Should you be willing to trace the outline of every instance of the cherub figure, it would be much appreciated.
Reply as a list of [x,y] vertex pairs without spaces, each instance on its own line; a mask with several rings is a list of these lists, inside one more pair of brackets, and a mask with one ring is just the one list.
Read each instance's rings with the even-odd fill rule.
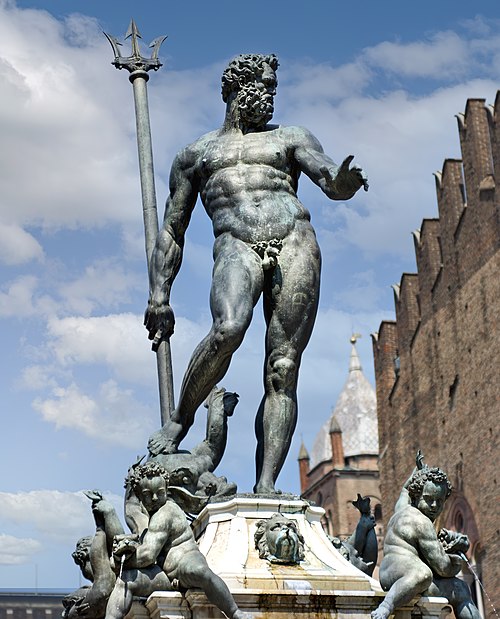
[[149,517],[147,527],[139,538],[135,535],[116,537],[113,552],[114,563],[122,566],[106,608],[106,619],[123,619],[130,610],[134,594],[147,595],[156,590],[197,587],[204,591],[208,599],[231,619],[249,619],[248,615],[239,610],[229,590],[223,580],[210,569],[203,554],[199,550],[184,512],[174,501],[169,498],[167,481],[168,473],[162,466],[155,462],[149,462],[132,468],[127,479],[127,483],[142,504]]
[[72,555],[74,561],[79,566],[83,576],[93,584],[89,586],[83,586],[63,599],[64,610],[62,615],[66,619],[72,619],[78,617],[84,619],[99,619],[104,617],[108,599],[115,585],[116,577],[110,558],[114,536],[123,535],[123,528],[112,504],[104,498],[98,490],[83,492],[92,502],[92,510],[96,526],[96,532],[94,536],[80,538]]
[[442,529],[438,536],[433,523],[441,513],[446,500],[451,492],[451,485],[445,473],[437,467],[431,468],[423,464],[423,456],[418,451],[416,468],[404,486],[395,508],[395,512],[389,521],[384,544],[384,556],[380,568],[380,582],[387,595],[378,608],[371,613],[373,619],[387,619],[394,611],[422,594],[447,597],[457,619],[480,619],[480,614],[473,602],[468,585],[456,577],[462,566],[462,553],[467,552],[469,545],[467,536]]

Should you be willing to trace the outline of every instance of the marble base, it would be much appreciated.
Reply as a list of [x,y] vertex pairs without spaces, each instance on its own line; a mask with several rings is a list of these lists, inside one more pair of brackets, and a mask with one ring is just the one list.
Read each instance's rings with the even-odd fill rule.
[[[342,557],[329,541],[321,525],[321,518],[325,511],[321,508],[313,507],[302,499],[257,497],[248,498],[236,497],[229,501],[208,505],[193,523],[193,528],[201,550],[213,570],[223,578],[231,590],[261,590],[270,592],[283,591],[297,592],[329,590],[370,591],[381,591],[379,584],[358,570]],[[295,521],[298,529],[305,541],[305,559],[297,565],[280,565],[261,559],[255,546],[254,535],[258,521],[267,518],[278,512]]]
[[[324,510],[299,499],[279,496],[269,497],[235,497],[230,500],[208,505],[193,523],[193,529],[200,548],[212,570],[224,579],[241,610],[251,613],[255,619],[325,619],[334,617],[338,619],[369,619],[371,611],[379,605],[384,595],[378,582],[358,570],[342,557],[329,541],[321,525]],[[258,521],[270,517],[278,511],[294,521],[305,541],[304,560],[297,565],[275,564],[260,558],[254,543],[254,535]],[[173,619],[222,619],[224,615],[209,603],[203,591],[189,590],[185,595],[175,592],[154,592],[144,606],[135,604],[128,619]],[[397,611],[395,619],[408,619],[420,616],[439,619],[448,606],[445,598],[421,598],[417,604]]]
[[[283,592],[277,596],[259,591],[232,592],[240,609],[251,614],[254,619],[370,619],[370,613],[382,600],[377,597],[358,596],[355,592],[340,591],[320,592]],[[224,619],[224,614],[218,609],[210,604],[202,592],[191,590],[184,596],[178,593],[166,592],[157,592],[150,596],[145,606],[135,605],[127,619]],[[445,598],[432,597],[422,597],[415,604],[398,609],[394,615],[394,619],[445,619],[452,611]]]

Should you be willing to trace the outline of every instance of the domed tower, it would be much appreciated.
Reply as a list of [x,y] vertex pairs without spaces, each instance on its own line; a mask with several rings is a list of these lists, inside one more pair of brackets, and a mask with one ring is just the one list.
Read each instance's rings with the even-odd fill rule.
[[348,376],[330,416],[319,430],[309,455],[303,443],[299,461],[301,476],[301,491],[303,498],[314,502],[324,508],[326,513],[324,525],[330,535],[341,536],[350,534],[355,528],[359,515],[351,502],[359,493],[363,496],[369,496],[375,516],[380,518],[381,514],[378,467],[378,434],[376,400],[375,391],[364,375],[356,347],[357,340],[360,336],[356,334],[350,338],[351,347]]

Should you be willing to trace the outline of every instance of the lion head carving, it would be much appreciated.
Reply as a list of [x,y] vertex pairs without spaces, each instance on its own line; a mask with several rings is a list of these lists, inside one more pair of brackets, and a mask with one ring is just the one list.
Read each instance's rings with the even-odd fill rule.
[[304,559],[304,539],[298,530],[296,522],[286,517],[285,515],[276,513],[271,516],[271,518],[260,520],[257,524],[257,528],[254,536],[255,544],[255,548],[258,549],[260,558],[265,559],[273,563],[295,564]]

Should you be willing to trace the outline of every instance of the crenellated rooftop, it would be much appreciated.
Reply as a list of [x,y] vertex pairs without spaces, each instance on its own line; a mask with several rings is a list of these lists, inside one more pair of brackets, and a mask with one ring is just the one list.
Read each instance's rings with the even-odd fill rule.
[[457,115],[462,160],[446,159],[440,172],[435,173],[439,218],[424,219],[420,229],[413,233],[417,268],[417,273],[404,273],[399,284],[395,285],[396,338],[392,328],[383,328],[384,322],[374,340],[375,359],[390,347],[393,360],[399,357],[401,352],[409,349],[421,323],[425,322],[448,303],[465,284],[488,260],[500,247],[500,193],[496,189],[496,179],[500,179],[500,90],[493,106],[487,105],[484,99],[468,99],[465,112]]

